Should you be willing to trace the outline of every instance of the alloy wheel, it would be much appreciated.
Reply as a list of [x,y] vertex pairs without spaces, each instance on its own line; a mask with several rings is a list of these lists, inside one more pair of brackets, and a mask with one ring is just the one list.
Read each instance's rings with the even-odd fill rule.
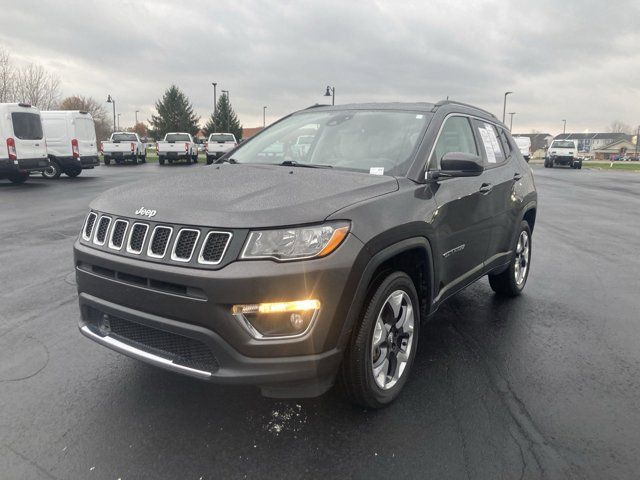
[[529,266],[530,258],[530,245],[528,232],[523,230],[520,234],[516,248],[516,252],[514,274],[516,284],[520,286],[523,284],[526,278]]

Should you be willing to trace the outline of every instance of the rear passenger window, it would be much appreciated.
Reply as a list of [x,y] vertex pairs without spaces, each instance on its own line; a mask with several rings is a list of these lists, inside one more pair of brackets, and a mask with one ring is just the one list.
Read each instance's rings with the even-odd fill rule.
[[25,140],[41,140],[43,137],[43,133],[41,121],[39,114],[23,112],[14,112],[11,114],[14,134],[18,139]]
[[478,155],[478,153],[471,126],[467,117],[449,117],[445,122],[435,146],[433,154],[430,160],[430,164],[431,168],[438,168],[440,161],[445,154],[453,152],[460,152]]
[[489,123],[477,120],[474,121],[478,129],[486,160],[489,166],[496,165],[505,162],[506,158],[502,144],[498,137],[498,134],[495,126]]

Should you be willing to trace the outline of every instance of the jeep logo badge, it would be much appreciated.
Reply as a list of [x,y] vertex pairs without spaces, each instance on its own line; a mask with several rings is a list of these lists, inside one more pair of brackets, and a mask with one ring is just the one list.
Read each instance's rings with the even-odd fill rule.
[[154,217],[155,216],[157,212],[156,210],[147,209],[143,206],[134,212],[137,215],[146,216],[150,218]]

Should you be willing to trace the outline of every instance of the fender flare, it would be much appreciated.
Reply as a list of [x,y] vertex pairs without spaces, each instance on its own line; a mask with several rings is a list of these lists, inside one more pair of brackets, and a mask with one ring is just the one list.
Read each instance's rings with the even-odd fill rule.
[[341,333],[338,342],[338,346],[341,350],[345,350],[351,335],[354,326],[358,318],[367,295],[370,283],[374,278],[375,271],[386,261],[406,251],[417,249],[423,249],[427,257],[428,268],[426,273],[428,286],[428,297],[426,300],[427,311],[425,317],[428,317],[431,312],[434,295],[434,274],[433,253],[431,244],[427,238],[422,236],[417,236],[404,239],[382,249],[370,257],[362,272],[343,324]]

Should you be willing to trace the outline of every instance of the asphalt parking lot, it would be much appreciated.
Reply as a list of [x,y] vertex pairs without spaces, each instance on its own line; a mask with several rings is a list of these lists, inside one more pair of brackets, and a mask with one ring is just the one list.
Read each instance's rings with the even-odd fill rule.
[[534,239],[532,271],[524,295],[512,301],[495,297],[485,279],[454,297],[423,331],[411,378],[396,404],[375,413],[350,406],[336,391],[314,400],[288,401],[264,399],[254,389],[220,387],[159,370],[102,348],[81,336],[76,327],[78,317],[71,249],[92,198],[110,187],[190,168],[208,168],[201,165],[164,167],[149,165],[100,167],[73,179],[46,180],[35,177],[21,187],[0,180],[0,477],[13,479],[268,478],[505,478],[636,478],[640,469],[640,264],[637,243],[640,220],[640,175],[634,173],[535,168],[540,204]]

